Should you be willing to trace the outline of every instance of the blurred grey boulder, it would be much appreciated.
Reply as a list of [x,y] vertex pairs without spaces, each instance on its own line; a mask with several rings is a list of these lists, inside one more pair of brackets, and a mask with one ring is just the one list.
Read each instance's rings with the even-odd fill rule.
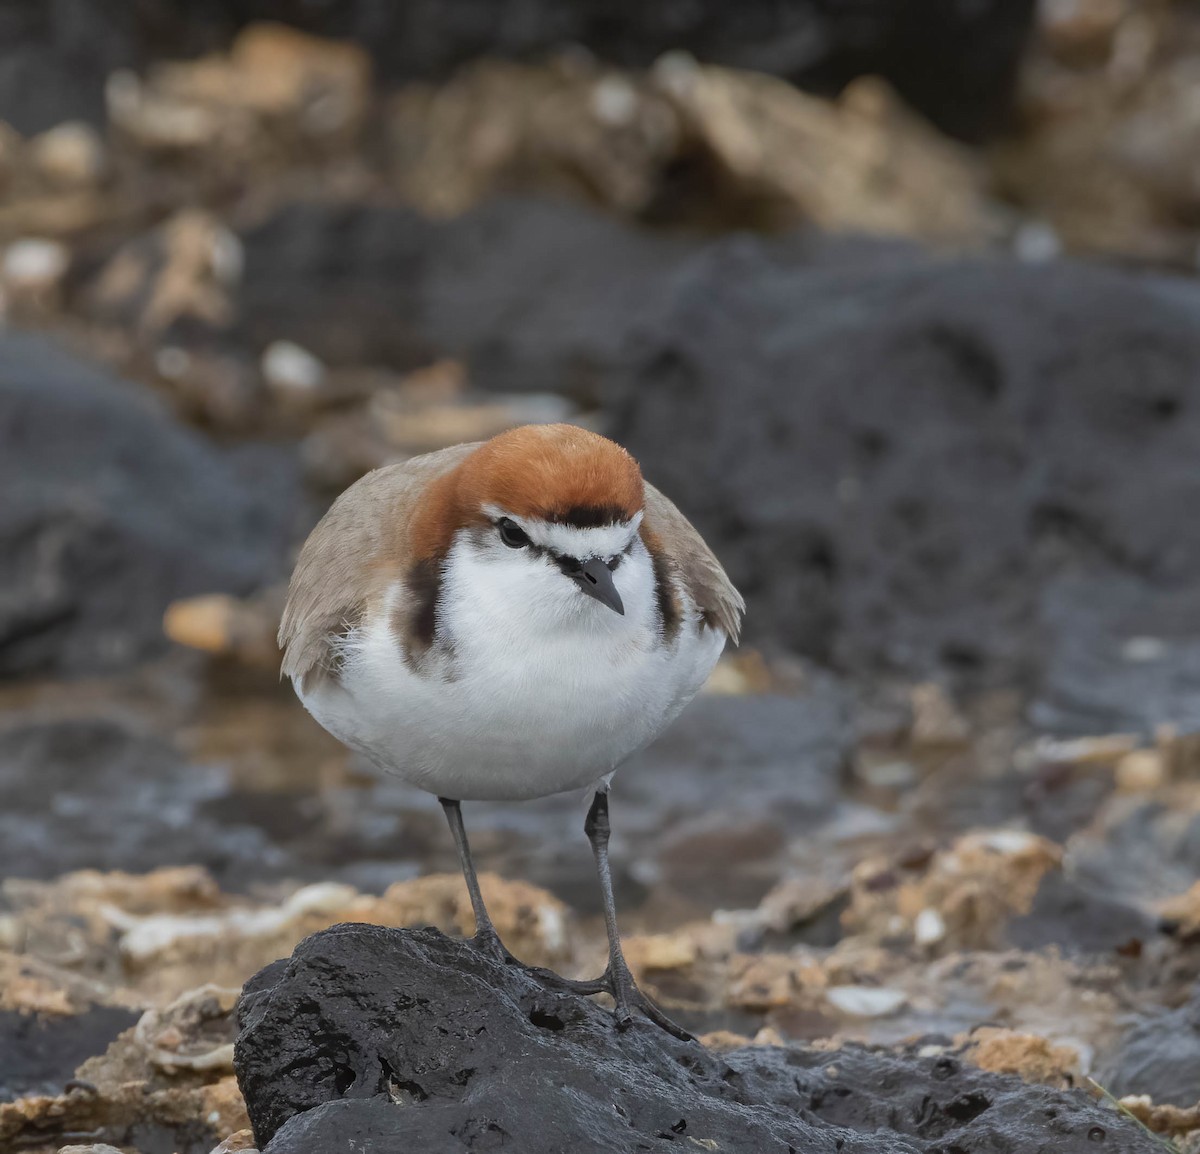
[[0,676],[33,673],[77,674],[122,667],[165,648],[162,613],[176,598],[213,591],[248,592],[283,573],[287,549],[299,507],[295,468],[289,453],[253,447],[228,455],[175,421],[148,391],[84,365],[41,339],[9,333],[0,338],[0,577]]

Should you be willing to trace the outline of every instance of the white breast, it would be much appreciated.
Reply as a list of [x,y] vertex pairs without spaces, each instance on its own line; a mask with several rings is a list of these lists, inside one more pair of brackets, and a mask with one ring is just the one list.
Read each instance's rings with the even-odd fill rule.
[[391,772],[428,791],[461,800],[524,799],[587,786],[610,774],[630,755],[653,739],[695,695],[717,660],[726,639],[722,631],[700,625],[692,605],[671,645],[662,643],[651,559],[640,542],[613,575],[626,610],[622,617],[586,595],[550,565],[532,566],[526,557],[479,557],[465,540],[456,542],[447,558],[436,647],[416,670],[407,663],[388,622],[403,590],[394,586],[385,605],[348,638],[340,682],[329,678],[300,699],[326,729]]

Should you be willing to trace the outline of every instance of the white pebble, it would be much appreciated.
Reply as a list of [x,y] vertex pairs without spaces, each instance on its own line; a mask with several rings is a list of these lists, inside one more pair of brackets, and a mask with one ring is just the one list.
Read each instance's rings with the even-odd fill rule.
[[285,391],[310,392],[320,387],[325,377],[325,367],[319,359],[307,350],[291,341],[279,340],[270,344],[263,353],[261,364],[263,376],[271,386]]
[[1135,636],[1126,640],[1122,647],[1122,657],[1127,661],[1134,663],[1146,663],[1160,660],[1167,654],[1167,643],[1160,638],[1149,636]]
[[947,929],[944,919],[938,910],[931,908],[924,908],[917,916],[914,923],[914,938],[918,944],[927,945],[937,943],[945,937]]
[[657,84],[665,91],[679,97],[684,96],[700,74],[700,67],[696,59],[689,53],[683,50],[671,50],[660,56],[655,62],[652,69],[652,75]]
[[175,346],[166,346],[157,351],[155,355],[155,365],[158,372],[161,376],[169,380],[177,380],[183,377],[188,371],[191,365],[191,355],[185,350]]
[[848,1015],[867,1018],[882,1017],[896,1012],[906,1003],[907,997],[904,992],[896,989],[848,985],[829,988],[825,993],[826,1000],[838,1010]]
[[613,76],[604,78],[594,86],[591,97],[591,108],[596,118],[606,125],[617,127],[629,124],[636,114],[638,101],[637,94],[632,85],[623,78]]
[[66,272],[69,262],[69,253],[64,245],[54,240],[35,238],[26,238],[15,241],[5,250],[0,275],[4,282],[14,287],[31,289],[49,287],[57,283]]
[[1017,229],[1013,243],[1015,254],[1020,261],[1028,263],[1046,263],[1059,257],[1062,252],[1062,242],[1054,228],[1045,222],[1032,221],[1022,225]]

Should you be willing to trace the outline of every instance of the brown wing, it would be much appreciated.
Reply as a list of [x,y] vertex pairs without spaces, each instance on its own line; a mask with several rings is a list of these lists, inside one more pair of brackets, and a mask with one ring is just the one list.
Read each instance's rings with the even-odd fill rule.
[[671,501],[651,485],[645,484],[643,531],[651,542],[661,543],[663,556],[667,557],[688,591],[705,621],[719,626],[735,644],[739,639],[745,604],[743,598],[730,581],[720,563],[694,527]]
[[372,471],[346,490],[333,504],[314,529],[302,549],[291,580],[277,640],[283,652],[282,672],[306,687],[313,678],[336,671],[336,639],[361,619],[367,603],[407,570],[411,559],[407,533],[414,510],[414,498],[436,477],[456,467],[478,444],[463,444]]

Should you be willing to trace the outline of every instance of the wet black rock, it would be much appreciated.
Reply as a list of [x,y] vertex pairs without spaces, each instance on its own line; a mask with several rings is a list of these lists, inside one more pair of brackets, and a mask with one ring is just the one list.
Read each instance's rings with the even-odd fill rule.
[[433,224],[399,211],[295,207],[248,235],[243,325],[254,343],[287,334],[335,360],[340,353],[408,366],[441,354],[467,357],[474,382],[491,389],[558,390],[607,407],[614,434],[638,454],[648,475],[695,519],[749,599],[749,640],[799,651],[860,675],[889,670],[1019,685],[1040,695],[1038,721],[1050,729],[1092,732],[1193,719],[1200,676],[1200,529],[1195,449],[1200,442],[1200,289],[1189,282],[1067,263],[1034,267],[997,259],[945,260],[896,244],[803,237],[698,239],[649,235],[571,206],[517,200],[490,204],[454,222]]
[[1037,952],[1055,946],[1066,955],[1107,954],[1138,949],[1142,943],[1153,941],[1159,934],[1157,919],[1135,904],[1115,898],[1110,891],[1093,888],[1075,876],[1053,871],[1042,880],[1030,912],[1012,919],[1005,931],[1006,941],[1020,949]]
[[[50,878],[77,869],[144,871],[166,865],[193,863],[208,866],[226,884],[248,884],[251,879],[275,876],[304,876],[295,858],[270,841],[246,817],[213,819],[204,812],[209,801],[229,788],[220,766],[189,765],[178,749],[164,739],[113,718],[80,718],[54,720],[4,719],[0,727],[0,877]],[[274,798],[275,805],[286,812],[286,800]]]
[[1099,1107],[1081,1093],[1067,1094],[980,1072],[949,1057],[927,1058],[850,1047],[838,1052],[750,1049],[718,1057],[696,1043],[681,1043],[642,1021],[619,1033],[610,1012],[578,996],[549,992],[522,970],[490,962],[465,943],[434,932],[345,924],[313,936],[246,984],[234,1064],[255,1132],[266,1154],[308,1154],[312,1151],[382,1154],[400,1149],[476,1151],[510,1146],[530,1154],[567,1150],[635,1151],[675,1142],[738,1151],[820,1154],[923,1154],[970,1149],[972,1154],[1137,1152],[1154,1148],[1134,1125]]
[[[373,893],[425,869],[458,870],[453,844],[435,798],[384,774],[369,788],[255,792],[239,787],[222,761],[189,762],[173,738],[170,719],[155,725],[100,710],[89,716],[31,718],[22,712],[0,715],[0,876],[48,878],[83,867],[138,872],[186,862],[205,865],[224,888],[238,891],[271,879],[339,880]],[[645,877],[657,878],[704,906],[753,907],[784,869],[790,837],[803,837],[835,812],[840,768],[847,749],[847,693],[829,680],[801,699],[761,696],[704,699],[617,775],[613,795],[613,865],[621,908],[633,909],[645,898]],[[582,828],[588,797],[580,791],[524,803],[468,803],[465,814],[482,867],[543,885],[583,913],[600,913],[594,865]],[[711,852],[716,837],[724,852]]]
[[287,454],[263,449],[228,455],[173,420],[145,389],[119,381],[36,338],[11,333],[0,338],[0,586],[0,676],[33,673],[77,674],[120,668],[165,648],[161,614],[173,599],[210,592],[247,593],[283,573],[287,546],[300,508],[297,471]]
[[1190,1002],[1181,1007],[1148,1015],[1131,1028],[1098,1076],[1102,1084],[1115,1096],[1150,1094],[1155,1101],[1187,1108],[1195,1106],[1200,1082],[1200,991],[1196,991]]
[[0,1103],[29,1095],[55,1095],[63,1092],[66,1083],[74,1077],[76,1069],[87,1059],[104,1052],[117,1035],[135,1024],[139,1016],[137,1012],[117,1007],[94,1006],[82,1012],[65,1016],[0,1010]]
[[255,19],[281,20],[322,35],[356,39],[371,51],[384,82],[443,77],[460,64],[481,55],[530,58],[564,46],[581,45],[612,62],[644,67],[665,51],[684,48],[703,60],[782,75],[808,88],[832,93],[864,73],[886,76],[916,106],[949,131],[975,137],[1002,126],[1009,108],[1017,65],[1031,26],[1033,0],[986,0],[966,5],[952,0],[861,0],[850,6],[820,0],[753,0],[735,5],[716,0],[664,5],[598,0],[432,0],[386,5],[373,0],[313,4],[291,0],[184,0],[173,4],[113,5],[83,0],[64,6],[32,0],[8,0],[0,9],[0,109],[21,131],[40,131],[67,117],[99,118],[105,77],[116,67],[145,67],[152,59],[195,53],[227,44],[238,28]]

